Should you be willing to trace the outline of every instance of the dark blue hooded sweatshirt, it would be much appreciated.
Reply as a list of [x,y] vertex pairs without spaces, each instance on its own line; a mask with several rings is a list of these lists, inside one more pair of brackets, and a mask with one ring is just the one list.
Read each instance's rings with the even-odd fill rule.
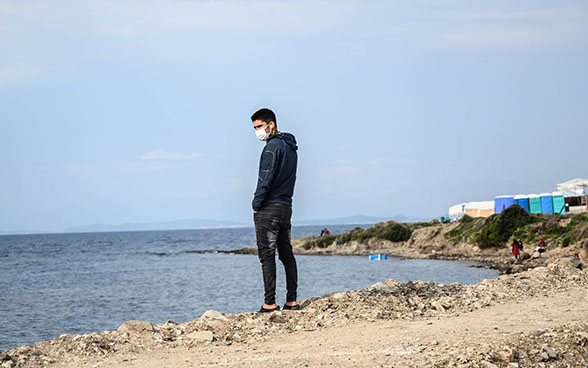
[[287,133],[279,132],[270,136],[266,142],[260,158],[259,173],[257,186],[252,203],[253,210],[257,211],[269,203],[279,203],[291,206],[296,178],[297,162],[297,149],[298,149],[294,135]]

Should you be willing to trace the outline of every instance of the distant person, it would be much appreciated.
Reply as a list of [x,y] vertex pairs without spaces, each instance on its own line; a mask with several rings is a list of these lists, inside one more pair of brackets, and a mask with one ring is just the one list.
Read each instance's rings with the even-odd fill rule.
[[523,252],[523,243],[521,239],[519,238],[518,237],[517,241],[519,253],[522,254]]
[[546,250],[546,244],[545,239],[543,235],[541,235],[538,245],[536,249],[536,250],[539,254],[540,257]]
[[330,231],[326,228],[324,228],[321,232],[320,236],[326,235],[330,235]]
[[519,256],[519,245],[517,241],[512,241],[514,242],[510,245],[512,248],[512,253],[515,258],[515,260],[518,260]]
[[269,313],[280,309],[275,300],[276,276],[275,254],[277,249],[280,260],[285,268],[287,296],[283,310],[301,309],[297,302],[297,264],[292,251],[291,234],[292,198],[296,179],[297,163],[297,143],[293,134],[279,132],[277,128],[277,120],[274,112],[269,109],[265,108],[257,111],[251,117],[257,138],[265,143],[260,159],[257,186],[252,203],[258,253],[262,268],[264,287],[264,303],[260,309],[261,313]]

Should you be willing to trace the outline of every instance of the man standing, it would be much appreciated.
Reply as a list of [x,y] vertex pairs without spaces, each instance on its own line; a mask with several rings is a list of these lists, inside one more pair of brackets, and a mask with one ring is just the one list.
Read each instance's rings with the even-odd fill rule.
[[261,308],[260,312],[265,313],[280,310],[275,302],[276,272],[275,255],[276,249],[285,270],[287,291],[286,302],[283,309],[301,309],[296,301],[297,297],[297,267],[290,241],[291,230],[292,198],[296,179],[297,159],[297,147],[295,137],[291,134],[277,131],[276,115],[269,109],[265,108],[257,111],[251,117],[257,138],[266,142],[260,158],[258,183],[252,204],[254,215],[255,230],[259,257],[262,267],[264,286],[264,303]]

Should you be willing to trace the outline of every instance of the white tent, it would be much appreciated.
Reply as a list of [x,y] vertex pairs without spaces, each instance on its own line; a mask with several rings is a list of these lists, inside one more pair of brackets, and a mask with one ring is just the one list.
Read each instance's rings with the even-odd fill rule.
[[487,217],[494,214],[494,201],[482,201],[480,202],[467,202],[464,207],[464,212],[468,215],[474,217]]
[[576,197],[588,195],[588,179],[576,178],[556,185],[557,191],[562,192],[565,197]]
[[481,201],[479,202],[470,202],[466,203],[465,208],[474,208],[481,209],[485,210],[494,209],[494,201]]
[[457,204],[449,208],[449,212],[448,212],[450,216],[458,216],[458,217],[464,214],[464,209],[465,203],[459,203],[461,204]]

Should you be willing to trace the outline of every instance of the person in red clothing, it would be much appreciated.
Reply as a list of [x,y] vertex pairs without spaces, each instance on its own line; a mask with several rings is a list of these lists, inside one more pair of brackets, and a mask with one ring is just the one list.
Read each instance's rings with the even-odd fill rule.
[[545,239],[543,235],[541,235],[537,249],[536,249],[539,254],[540,257],[541,255],[541,254],[545,252],[546,248],[546,244]]
[[516,260],[518,260],[519,256],[519,245],[517,241],[515,239],[510,246],[512,247],[512,253]]

